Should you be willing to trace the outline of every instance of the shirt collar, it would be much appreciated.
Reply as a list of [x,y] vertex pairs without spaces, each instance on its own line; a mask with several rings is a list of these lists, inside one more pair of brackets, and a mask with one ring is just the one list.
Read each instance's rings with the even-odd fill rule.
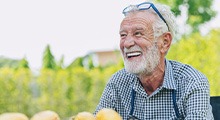
[[174,75],[172,66],[170,62],[168,61],[170,60],[165,59],[165,63],[166,65],[165,70],[164,81],[162,86],[163,88],[172,89],[176,90],[176,85],[174,79]]

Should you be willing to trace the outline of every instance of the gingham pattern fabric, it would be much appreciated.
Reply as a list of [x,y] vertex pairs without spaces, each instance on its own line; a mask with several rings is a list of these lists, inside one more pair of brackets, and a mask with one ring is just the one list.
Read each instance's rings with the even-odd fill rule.
[[95,114],[103,108],[111,108],[117,111],[123,118],[123,120],[127,120],[129,113],[131,109],[131,92],[133,88],[136,92],[136,95],[134,105],[134,111],[133,116],[134,116],[141,120],[175,120],[176,118],[175,112],[174,110],[171,91],[176,89],[176,94],[177,104],[180,114],[184,120],[213,120],[212,108],[210,104],[209,85],[207,78],[201,73],[192,67],[191,66],[174,61],[166,60],[166,66],[164,80],[163,85],[150,95],[147,94],[141,85],[137,76],[131,74],[127,72],[123,69],[114,74],[108,82],[101,97],[100,101],[96,109]]

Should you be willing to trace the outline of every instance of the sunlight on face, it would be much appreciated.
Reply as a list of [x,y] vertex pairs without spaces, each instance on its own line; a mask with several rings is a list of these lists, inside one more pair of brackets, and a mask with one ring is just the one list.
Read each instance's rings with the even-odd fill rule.
[[[148,75],[152,73],[159,63],[160,56],[159,51],[155,43],[153,46],[151,46],[148,50],[147,48],[147,53],[142,55],[140,58],[131,60],[128,60],[127,57],[124,57],[124,63],[126,71],[127,71],[134,74],[138,75],[143,73]],[[125,48],[124,49],[125,52],[134,51],[142,51],[140,47],[136,45],[130,48],[129,49]]]

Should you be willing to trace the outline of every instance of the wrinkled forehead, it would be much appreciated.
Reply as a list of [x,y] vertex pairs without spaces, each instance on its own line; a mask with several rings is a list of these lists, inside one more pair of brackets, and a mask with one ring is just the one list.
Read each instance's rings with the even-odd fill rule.
[[134,25],[139,25],[137,24],[142,25],[148,25],[146,26],[152,25],[155,20],[156,19],[154,14],[150,13],[151,12],[137,11],[139,12],[134,12],[130,13],[123,19],[121,23],[121,27],[129,25],[129,26]]

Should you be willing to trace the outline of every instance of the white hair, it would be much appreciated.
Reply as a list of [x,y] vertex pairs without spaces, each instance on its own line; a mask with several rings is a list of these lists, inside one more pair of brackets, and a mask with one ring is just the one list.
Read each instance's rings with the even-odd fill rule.
[[[174,15],[169,6],[160,4],[154,4],[155,6],[158,10],[165,20],[167,24],[164,23],[161,18],[159,18],[158,14],[157,17],[158,18],[155,22],[153,26],[154,31],[155,35],[155,37],[157,37],[163,34],[163,33],[168,31],[168,30],[170,31],[173,38],[174,38],[177,31],[177,28],[176,19]],[[156,14],[155,11],[154,13]]]
[[[176,22],[175,18],[176,19],[174,15],[169,6],[161,4],[154,4],[153,2],[154,5],[158,10],[165,20],[167,22],[165,23],[159,16],[151,7],[148,11],[147,9],[146,12],[152,12],[150,13],[155,14],[157,19],[156,20],[153,25],[154,35],[155,38],[159,37],[159,36],[168,31],[171,33],[172,37],[173,38],[174,38],[177,31],[177,26]],[[128,14],[125,14],[125,16],[129,15],[129,13],[136,12],[138,11],[138,9],[134,7],[135,8],[132,8]]]

